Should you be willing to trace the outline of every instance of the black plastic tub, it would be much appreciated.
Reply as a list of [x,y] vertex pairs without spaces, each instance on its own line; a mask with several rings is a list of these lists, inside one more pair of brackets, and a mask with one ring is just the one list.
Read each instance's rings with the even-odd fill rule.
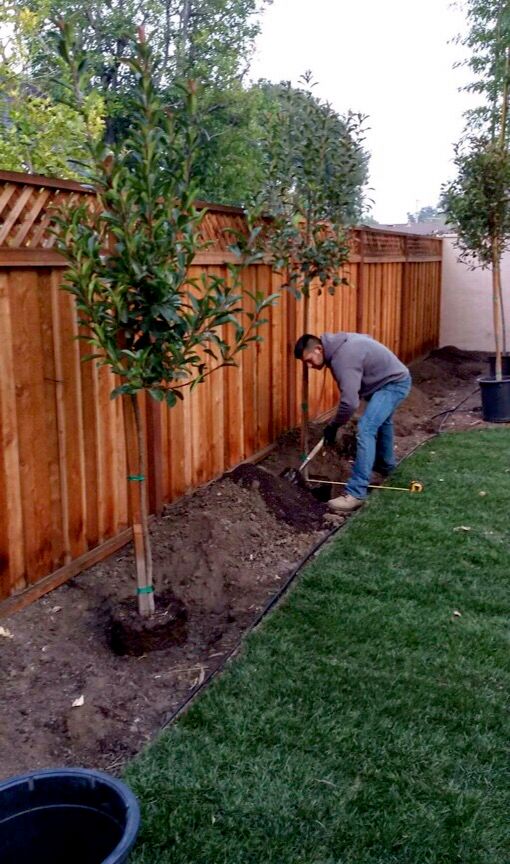
[[497,381],[494,376],[490,377],[484,377],[477,379],[481,389],[482,405],[482,415],[485,422],[499,423],[510,422],[510,377],[503,377],[501,381]]
[[139,829],[140,818],[138,802],[132,792],[121,782],[101,772],[78,769],[62,769],[43,771],[13,778],[0,784],[0,864],[122,864],[127,861]]
[[[505,377],[510,377],[510,354],[506,354],[502,356],[502,375]],[[496,373],[496,356],[493,354],[489,356],[489,377],[494,378]]]

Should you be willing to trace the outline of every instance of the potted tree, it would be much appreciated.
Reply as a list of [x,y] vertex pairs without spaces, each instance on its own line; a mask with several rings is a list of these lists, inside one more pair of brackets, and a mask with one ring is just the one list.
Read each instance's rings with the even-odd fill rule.
[[442,190],[442,203],[447,219],[457,232],[460,258],[473,267],[490,268],[492,279],[492,304],[495,353],[490,359],[490,374],[480,379],[484,419],[493,422],[510,422],[510,358],[506,352],[506,333],[500,260],[510,244],[510,157],[508,147],[508,103],[510,83],[510,22],[507,0],[468,0],[466,10],[471,29],[463,42],[472,52],[466,63],[476,75],[476,81],[467,88],[486,97],[481,106],[467,113],[467,131],[455,151],[457,178]]
[[457,147],[455,162],[458,172],[456,179],[443,191],[442,201],[449,223],[456,229],[461,259],[474,266],[491,269],[493,322],[495,352],[493,373],[479,379],[484,419],[490,422],[510,422],[510,376],[503,374],[504,335],[503,331],[501,265],[501,259],[510,242],[510,157],[506,149],[500,146],[498,142],[482,136],[469,136]]

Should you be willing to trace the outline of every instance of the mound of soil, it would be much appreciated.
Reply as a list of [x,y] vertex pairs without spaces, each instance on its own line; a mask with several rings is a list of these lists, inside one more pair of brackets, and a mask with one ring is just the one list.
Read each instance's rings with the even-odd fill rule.
[[[115,772],[157,732],[165,720],[234,647],[299,560],[325,532],[324,503],[280,477],[281,471],[301,464],[300,435],[296,430],[281,437],[275,449],[259,466],[245,465],[172,505],[151,526],[159,617],[165,619],[165,597],[172,596],[175,630],[165,644],[139,656],[113,654],[104,612],[113,597],[120,616],[133,621],[136,601],[133,551],[130,545],[17,614],[1,620],[0,647],[0,779],[24,771],[58,765],[83,765]],[[397,456],[403,456],[443,424],[445,429],[469,428],[480,423],[475,378],[486,369],[485,357],[449,348],[434,352],[412,368],[415,387],[396,415]],[[311,466],[311,473],[327,480],[347,480],[355,450],[355,421],[339,434],[336,446],[323,449]],[[324,424],[311,425],[311,445],[321,437]],[[471,396],[456,414],[443,414],[467,396]]]
[[487,369],[487,362],[486,355],[476,352],[466,352],[455,348],[447,347],[432,352],[427,358],[419,363],[413,370],[413,380],[415,384],[421,387],[426,383],[428,396],[441,397],[448,390],[452,390],[455,386],[468,381],[473,381],[473,386],[476,386],[476,378]]
[[302,484],[294,485],[285,478],[272,474],[267,470],[253,464],[242,464],[227,475],[233,482],[256,491],[260,494],[271,512],[278,518],[299,531],[304,531],[320,527],[327,509],[326,505],[318,501]]
[[465,370],[465,366],[473,363],[486,365],[487,361],[487,356],[486,352],[469,351],[458,348],[454,346],[446,346],[434,350],[430,353],[429,357],[442,363],[453,363],[460,374]]

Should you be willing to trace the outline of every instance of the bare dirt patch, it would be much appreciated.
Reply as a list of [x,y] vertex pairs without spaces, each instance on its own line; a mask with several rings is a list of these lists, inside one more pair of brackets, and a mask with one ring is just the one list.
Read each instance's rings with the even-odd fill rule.
[[[6,635],[0,635],[0,779],[26,770],[59,765],[82,765],[115,771],[153,737],[173,711],[228,654],[311,545],[328,532],[324,504],[279,477],[284,468],[300,466],[299,434],[295,431],[281,437],[277,447],[260,466],[245,466],[167,508],[151,527],[158,592],[172,597],[172,608],[180,631],[159,650],[137,656],[117,655],[110,648],[109,611],[112,596],[122,602],[133,596],[134,567],[131,546],[77,577],[23,611],[0,622]],[[444,348],[413,367],[414,391],[398,413],[396,424],[398,456],[404,455],[438,429],[463,429],[481,425],[476,377],[487,369],[483,356]],[[347,479],[355,446],[355,424],[340,437],[336,447],[323,450],[313,465],[313,474],[332,480]],[[456,414],[443,413],[469,396]],[[322,425],[313,425],[312,442],[320,436]]]

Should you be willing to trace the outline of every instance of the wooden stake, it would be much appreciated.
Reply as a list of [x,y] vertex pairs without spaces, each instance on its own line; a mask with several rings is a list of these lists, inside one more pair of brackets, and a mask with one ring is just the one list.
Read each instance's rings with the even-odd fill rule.
[[128,470],[128,488],[136,565],[138,608],[140,615],[147,617],[153,614],[155,609],[152,579],[152,561],[148,526],[147,489],[145,475],[145,465],[143,431],[137,393],[123,398],[127,462]]

